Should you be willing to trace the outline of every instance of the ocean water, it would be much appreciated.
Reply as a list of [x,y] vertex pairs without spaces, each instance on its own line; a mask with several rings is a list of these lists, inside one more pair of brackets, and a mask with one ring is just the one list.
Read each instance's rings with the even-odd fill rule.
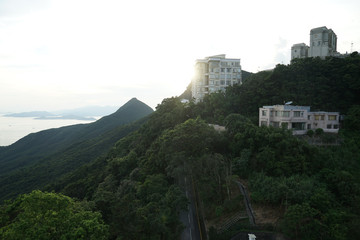
[[52,120],[46,119],[43,120],[31,118],[25,117],[27,118],[15,117],[5,117],[2,115],[0,115],[0,146],[6,146],[10,145],[20,139],[31,133],[33,133],[48,129],[55,128],[77,124],[86,123],[90,123],[94,121],[75,120],[69,119],[68,120],[62,119],[56,119]]

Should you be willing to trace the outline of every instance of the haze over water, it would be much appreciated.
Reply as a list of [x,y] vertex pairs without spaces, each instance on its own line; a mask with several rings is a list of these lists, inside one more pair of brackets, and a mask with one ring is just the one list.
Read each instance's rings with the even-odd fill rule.
[[45,119],[39,119],[24,117],[23,118],[17,117],[4,117],[0,114],[0,146],[7,146],[12,144],[18,140],[28,135],[28,134],[37,132],[48,129],[55,128],[77,124],[84,124],[94,122],[92,121],[81,120],[65,119],[51,119],[53,120]]

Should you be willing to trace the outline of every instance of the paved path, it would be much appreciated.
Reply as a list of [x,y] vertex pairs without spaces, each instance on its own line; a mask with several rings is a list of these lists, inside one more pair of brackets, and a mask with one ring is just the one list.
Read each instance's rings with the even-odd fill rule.
[[184,224],[185,228],[182,233],[181,236],[181,240],[201,240],[200,232],[199,229],[199,225],[196,207],[195,206],[191,182],[185,176],[183,186],[185,186],[184,190],[186,194],[187,199],[189,200],[189,204],[188,205],[187,210],[181,212],[180,215],[180,221]]
[[244,201],[246,208],[247,213],[249,217],[250,224],[254,226],[255,226],[255,219],[253,211],[251,205],[249,197],[245,188],[242,183],[238,182],[240,181],[235,181],[237,184],[240,190],[240,191],[244,197]]

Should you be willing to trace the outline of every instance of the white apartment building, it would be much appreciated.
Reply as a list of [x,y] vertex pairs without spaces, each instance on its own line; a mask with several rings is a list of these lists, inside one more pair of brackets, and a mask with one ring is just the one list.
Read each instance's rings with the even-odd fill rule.
[[242,82],[240,59],[233,59],[225,58],[226,54],[222,54],[204,58],[196,60],[195,67],[195,72],[194,77],[192,80],[192,96],[195,100],[195,102],[201,101],[205,95],[211,93],[219,91],[224,91],[226,87],[231,86],[235,84],[241,84]]
[[315,130],[319,128],[323,129],[324,132],[333,133],[338,133],[339,127],[339,112],[322,112],[324,111],[311,112],[309,106],[276,105],[272,106],[264,106],[261,108],[259,108],[259,126],[264,126],[283,127],[287,129],[292,129],[294,135],[306,134],[307,130]]

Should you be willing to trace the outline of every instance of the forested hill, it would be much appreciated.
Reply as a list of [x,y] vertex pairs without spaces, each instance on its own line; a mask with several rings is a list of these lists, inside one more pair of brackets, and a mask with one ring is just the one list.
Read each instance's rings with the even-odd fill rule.
[[126,125],[142,118],[153,112],[150,107],[135,98],[134,97],[112,114],[104,117],[95,122],[88,124],[81,124],[46,130],[36,133],[30,134],[11,145],[0,149],[0,200],[9,194],[12,196],[16,193],[21,193],[46,184],[52,179],[69,172],[86,163],[107,152],[114,142],[137,127],[134,125]]
[[[58,192],[83,201],[82,206],[93,206],[93,211],[99,211],[108,229],[109,239],[179,239],[183,226],[179,219],[180,212],[188,209],[187,191],[192,193],[197,201],[199,219],[194,222],[204,223],[210,240],[228,239],[242,231],[248,233],[266,231],[283,233],[287,239],[360,239],[360,187],[360,103],[359,99],[360,73],[360,57],[356,52],[344,59],[330,58],[323,60],[310,58],[293,61],[289,66],[279,65],[272,71],[255,73],[241,85],[230,87],[224,92],[211,94],[198,104],[181,102],[179,98],[164,99],[154,112],[140,126],[125,137],[118,136],[117,141],[106,154],[57,179],[49,181],[44,190]],[[293,136],[287,129],[257,126],[258,108],[263,105],[280,104],[289,100],[299,105],[306,105],[323,110],[335,110],[347,115],[339,135],[342,144],[328,147],[321,147],[309,144],[304,139]],[[35,193],[6,204],[2,209],[11,209],[7,212],[0,212],[0,229],[9,236],[26,230],[26,228],[17,228],[16,203],[39,193]],[[250,225],[238,186],[238,181],[246,185],[254,211],[256,226]],[[218,123],[226,126],[226,131],[218,132],[208,123]],[[232,220],[246,217],[225,230],[223,223]],[[109,135],[105,135],[93,141],[100,141]],[[325,137],[320,133],[314,137],[320,138]],[[91,148],[81,153],[87,155]],[[34,228],[28,227],[29,231],[34,232]],[[72,145],[78,149],[83,147]]]
[[[359,90],[360,55],[354,54],[346,59],[308,59],[298,60],[287,66],[279,65],[272,71],[262,72],[253,75],[241,85],[228,88],[225,93],[220,92],[209,95],[200,103],[182,104],[179,98],[165,99],[139,130],[118,141],[107,156],[84,166],[57,182],[47,186],[46,191],[55,190],[75,198],[91,200],[102,214],[105,222],[110,225],[110,239],[122,238],[128,239],[177,239],[181,231],[181,224],[178,220],[180,210],[186,207],[181,189],[185,188],[183,178],[193,179],[194,187],[199,196],[204,219],[209,223],[218,221],[243,211],[242,199],[234,186],[234,179],[248,184],[258,226],[255,231],[268,230],[285,233],[290,239],[344,239],[360,235],[358,228],[360,222],[359,218],[360,140],[360,102],[357,94]],[[291,99],[297,104],[308,105],[324,110],[339,110],[347,115],[340,137],[344,140],[342,145],[327,148],[312,146],[283,129],[257,127],[258,107],[263,105],[278,104]],[[206,226],[211,239],[229,239],[238,232],[251,229],[247,219],[222,234],[216,234],[216,224]],[[227,132],[216,132],[208,123],[226,124]],[[267,209],[267,217],[258,218],[264,213],[257,209]],[[345,91],[348,95],[339,94],[338,89]]]

